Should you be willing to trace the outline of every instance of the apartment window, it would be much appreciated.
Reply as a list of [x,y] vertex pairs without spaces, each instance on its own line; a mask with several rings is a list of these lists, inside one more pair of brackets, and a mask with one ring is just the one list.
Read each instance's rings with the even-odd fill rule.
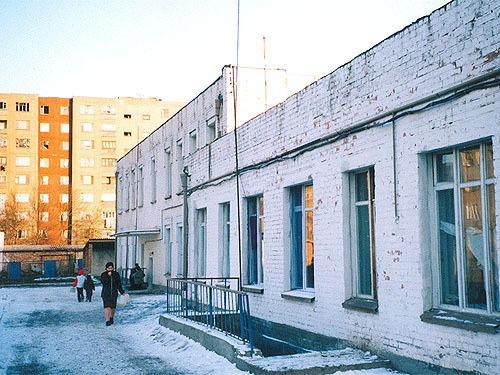
[[130,186],[129,175],[127,174],[126,173],[124,182],[125,182],[124,188],[125,190],[124,195],[125,193],[125,209],[127,212],[130,208]]
[[49,167],[49,159],[47,158],[41,158],[39,159],[40,161],[40,167],[47,168]]
[[69,124],[61,123],[60,126],[60,132],[63,133],[69,133]]
[[116,159],[114,158],[103,158],[102,161],[102,166],[107,167],[112,167],[116,166]]
[[111,211],[103,211],[101,215],[103,220],[104,220],[104,228],[113,228],[114,226],[115,212]]
[[156,168],[156,161],[153,157],[151,160],[151,203],[157,202],[156,201],[156,192],[157,188],[156,183],[157,183],[156,178],[157,173]]
[[101,198],[102,201],[105,202],[114,202],[115,200],[115,194],[113,193],[102,193]]
[[221,227],[222,230],[219,232],[221,236],[219,243],[220,252],[219,255],[219,268],[221,277],[229,277],[230,275],[230,214],[230,203],[228,202],[220,205]]
[[301,185],[290,188],[291,248],[291,289],[310,289],[314,288],[314,248],[313,225],[313,185]]
[[139,206],[143,206],[144,200],[144,174],[143,167],[139,167],[138,170],[138,204]]
[[81,131],[84,132],[93,132],[94,126],[93,128],[93,123],[82,123],[81,126]]
[[132,115],[130,114],[124,114],[124,118],[127,119],[131,119],[132,117]]
[[80,112],[82,114],[94,114],[94,106],[92,105],[81,105]]
[[49,114],[49,106],[45,105],[41,105],[43,106],[40,106],[40,114]]
[[264,252],[264,215],[263,196],[256,196],[247,199],[247,212],[248,232],[247,249],[248,275],[248,285],[262,284],[264,279],[264,274],[263,270],[264,262],[263,256]]
[[101,125],[101,130],[104,131],[116,131],[116,125],[114,124],[105,124],[105,123]]
[[150,114],[143,114],[142,117],[143,120],[150,120]]
[[4,138],[0,138],[0,147],[7,147],[8,143],[8,140]]
[[94,181],[92,175],[82,175],[81,178],[81,183],[85,185],[92,185]]
[[29,110],[29,103],[27,102],[16,102],[16,111],[19,112],[28,112]]
[[183,233],[183,227],[181,224],[177,224],[176,230],[177,250],[177,276],[179,277],[183,277],[184,263],[184,254]]
[[39,215],[39,221],[48,222],[49,214],[49,212],[40,212]]
[[80,158],[80,166],[83,167],[94,167],[94,158]]
[[68,221],[68,212],[62,211],[64,212],[60,212],[59,220],[62,222],[64,222]]
[[47,140],[40,142],[40,146],[41,150],[49,150],[49,141]]
[[62,193],[64,194],[60,194],[60,203],[68,203],[69,201],[69,194],[66,194]]
[[30,139],[28,138],[16,138],[16,148],[29,148],[30,146]]
[[40,203],[49,203],[49,194],[40,194]]
[[19,203],[28,203],[29,201],[29,193],[18,193],[16,194],[15,195],[15,201]]
[[103,114],[114,115],[116,113],[114,105],[102,105],[101,110]]
[[60,185],[69,185],[69,176],[60,176]]
[[125,131],[124,134],[125,137],[131,137],[132,136],[132,132],[128,131]]
[[102,176],[102,184],[104,184],[109,185],[114,184],[115,178],[114,176]]
[[165,259],[165,274],[170,277],[172,272],[171,268],[172,250],[171,235],[171,231],[170,227],[166,226],[164,228],[164,237]]
[[102,141],[102,148],[103,150],[107,150],[116,149],[116,141]]
[[134,209],[136,208],[136,175],[135,170],[132,170],[131,173],[131,182],[130,180],[131,188],[130,186],[131,194],[131,208]]
[[[5,167],[7,164],[7,157],[1,156],[0,157],[0,161],[1,171],[5,171]],[[16,166],[18,162],[16,158]],[[29,159],[27,162],[29,166]]]
[[7,130],[7,120],[0,120],[0,130],[2,131]]
[[65,158],[61,158],[60,161],[60,168],[69,168],[69,159]]
[[0,183],[5,184],[7,181],[7,176],[5,175],[0,175]]
[[493,313],[500,312],[500,280],[498,271],[500,260],[496,245],[495,196],[495,182],[493,170],[493,158],[492,145],[489,141],[480,144],[454,148],[432,154],[432,174],[436,219],[433,230],[437,235],[436,251],[433,270],[434,282],[439,304],[455,309]]
[[69,231],[67,230],[61,230],[61,237],[65,239],[68,239],[69,237]]
[[17,221],[27,221],[29,220],[29,216],[28,212],[15,212],[15,217]]
[[[16,166],[30,166],[30,157],[24,156],[22,157],[16,157]],[[40,159],[41,162],[44,159]]]
[[29,236],[29,231],[27,230],[17,230],[17,238],[20,239],[27,239]]
[[168,118],[169,116],[169,109],[160,109],[160,114],[161,118]]
[[29,130],[30,128],[30,121],[28,120],[17,120],[16,123],[16,129],[19,130]]
[[207,142],[208,143],[212,142],[216,137],[216,118],[214,117],[206,122]]
[[62,141],[61,144],[61,150],[66,151],[70,150],[69,149],[70,144],[69,141]]
[[69,107],[65,106],[61,106],[60,109],[60,114],[63,115],[69,115]]
[[349,175],[350,191],[351,248],[352,280],[352,295],[357,298],[372,299],[376,299],[376,278],[374,224],[374,203],[375,205],[374,167],[367,169],[354,172]]
[[197,149],[197,132],[198,131],[194,130],[189,133],[189,151],[190,153],[194,153]]
[[50,124],[48,123],[40,123],[40,132],[49,132],[50,130]]
[[7,103],[2,101],[0,101],[0,110],[8,109],[7,108]]
[[85,203],[90,203],[94,201],[94,194],[92,193],[81,193],[80,196],[80,200]]
[[48,237],[48,231],[45,229],[41,229],[40,228],[39,233],[40,238],[45,239],[49,238]]
[[40,185],[48,185],[49,183],[49,176],[41,176],[40,181]]
[[206,274],[207,246],[207,235],[206,226],[207,212],[206,208],[196,209],[196,264],[196,276],[200,277],[204,277]]
[[15,178],[15,183],[18,184],[25,185],[29,183],[29,175],[16,175]]
[[170,148],[166,148],[168,149],[165,149],[164,157],[165,157],[164,163],[165,171],[165,198],[167,198],[171,197],[172,193],[172,160]]
[[177,172],[179,176],[179,187],[178,191],[180,192],[182,189],[182,184],[180,180],[180,175],[183,171],[183,149],[182,140],[178,140],[176,145],[177,163],[177,167],[178,171]]
[[81,148],[84,150],[89,150],[94,149],[94,141],[92,140],[82,140],[81,143]]

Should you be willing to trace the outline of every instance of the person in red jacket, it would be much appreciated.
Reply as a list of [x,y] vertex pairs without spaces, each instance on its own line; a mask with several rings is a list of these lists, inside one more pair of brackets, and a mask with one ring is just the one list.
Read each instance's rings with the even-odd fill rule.
[[114,316],[116,308],[118,295],[118,290],[122,295],[126,294],[122,286],[120,275],[115,271],[113,269],[114,267],[112,262],[108,262],[106,265],[106,271],[101,274],[101,278],[102,288],[101,296],[103,300],[104,308],[104,313],[106,322],[106,326],[111,326],[114,322]]
[[83,302],[84,300],[84,296],[83,291],[85,279],[84,272],[83,270],[79,270],[74,282],[73,287],[74,288],[76,287],[77,292],[77,296],[78,302]]

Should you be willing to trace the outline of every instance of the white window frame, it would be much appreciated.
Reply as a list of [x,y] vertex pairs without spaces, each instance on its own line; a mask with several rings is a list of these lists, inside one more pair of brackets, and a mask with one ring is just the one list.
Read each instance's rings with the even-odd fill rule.
[[166,147],[164,151],[164,157],[165,179],[165,199],[171,198],[172,194],[172,155],[170,147]]
[[220,218],[220,228],[219,232],[220,236],[219,241],[219,273],[221,277],[230,277],[230,264],[231,228],[231,206],[230,202],[225,202],[220,204],[219,212]]
[[142,207],[144,203],[144,169],[142,165],[138,167],[138,207]]
[[157,199],[157,178],[156,161],[155,157],[152,157],[150,162],[151,168],[151,204],[155,203]]
[[40,123],[40,132],[50,132],[50,124],[48,123]]
[[196,240],[195,255],[196,277],[202,277],[206,276],[207,272],[207,207],[196,209],[196,213],[195,217],[196,221]]
[[170,225],[164,225],[164,233],[163,240],[165,252],[165,273],[168,277],[172,275],[172,248],[171,233],[171,229]]

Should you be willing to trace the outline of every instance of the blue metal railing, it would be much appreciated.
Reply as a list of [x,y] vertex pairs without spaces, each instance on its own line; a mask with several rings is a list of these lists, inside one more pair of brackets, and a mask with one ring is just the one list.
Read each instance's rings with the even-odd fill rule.
[[[249,298],[246,293],[216,285],[231,285],[230,279],[238,279],[236,278],[228,278],[228,280],[211,278],[203,279],[203,278],[191,279],[167,278],[167,286],[166,290],[167,298],[167,312],[172,315],[194,321],[225,333],[225,334],[239,339],[250,344],[251,353],[253,354],[253,341],[252,337]],[[204,280],[220,280],[214,285],[208,285]]]

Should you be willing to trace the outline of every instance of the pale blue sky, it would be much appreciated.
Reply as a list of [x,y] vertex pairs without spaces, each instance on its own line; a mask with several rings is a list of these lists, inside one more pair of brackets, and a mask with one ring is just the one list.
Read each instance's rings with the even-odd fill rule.
[[[224,64],[236,64],[236,42],[237,0],[2,0],[0,15],[0,92],[38,94],[42,96],[103,96],[107,97],[128,96],[154,96],[165,100],[182,101],[190,100],[218,77]],[[263,66],[263,48],[262,35],[266,36],[267,67],[287,68],[291,73],[309,74],[321,77],[405,26],[445,4],[447,0],[240,0],[240,66]]]

